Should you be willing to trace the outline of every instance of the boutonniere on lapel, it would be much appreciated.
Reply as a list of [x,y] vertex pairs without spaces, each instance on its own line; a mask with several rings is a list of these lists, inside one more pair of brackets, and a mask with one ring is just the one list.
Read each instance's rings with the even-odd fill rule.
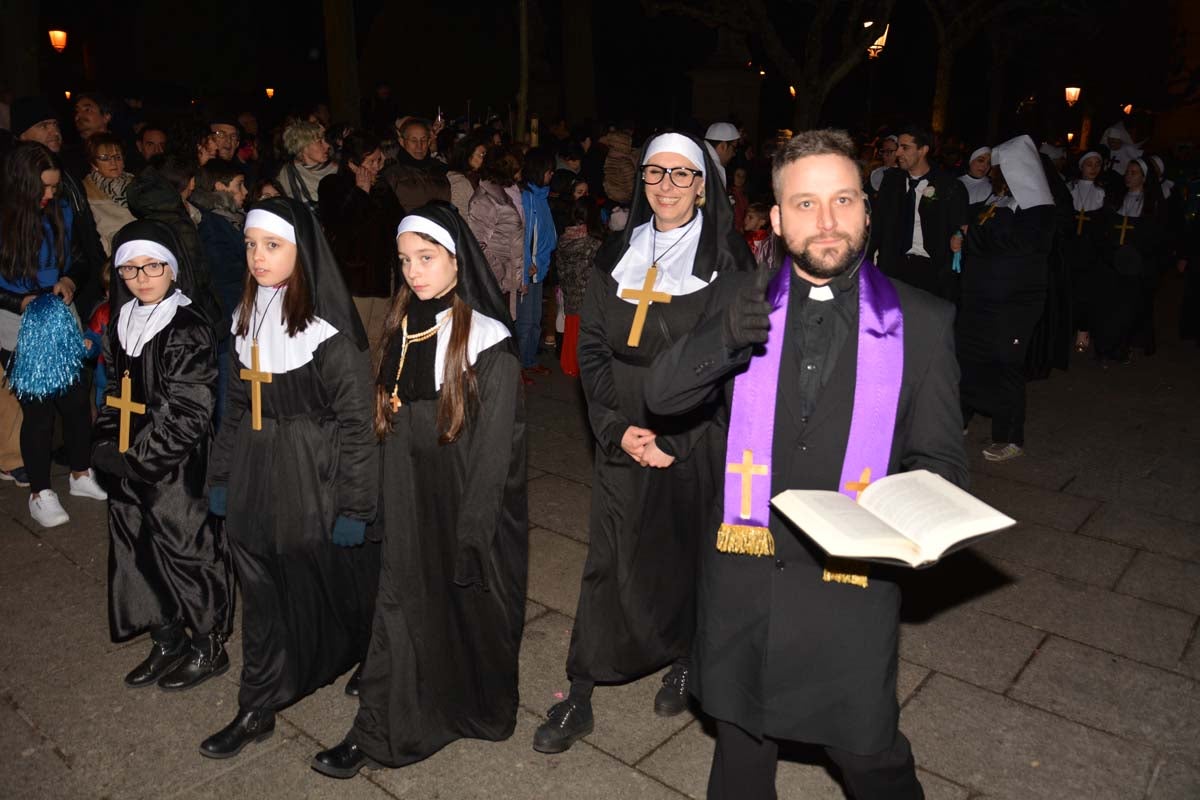
[[938,199],[935,187],[931,183],[922,190],[922,201],[928,200],[929,201],[935,201]]

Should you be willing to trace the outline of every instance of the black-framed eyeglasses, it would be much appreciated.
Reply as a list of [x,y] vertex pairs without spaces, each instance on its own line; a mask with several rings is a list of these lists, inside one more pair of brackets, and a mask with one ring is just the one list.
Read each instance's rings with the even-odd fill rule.
[[694,184],[696,177],[703,177],[703,171],[681,166],[669,168],[651,164],[642,166],[642,181],[648,185],[659,185],[665,177],[669,176],[672,184],[679,188],[689,188]]
[[122,279],[127,280],[135,278],[139,271],[144,272],[146,276],[152,278],[161,277],[169,265],[165,262],[150,262],[146,264],[138,266],[129,264],[125,265],[121,265],[117,267],[117,272]]

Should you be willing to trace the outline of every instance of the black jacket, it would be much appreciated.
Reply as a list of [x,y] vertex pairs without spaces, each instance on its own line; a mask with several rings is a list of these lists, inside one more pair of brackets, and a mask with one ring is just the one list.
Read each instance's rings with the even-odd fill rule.
[[[953,175],[933,166],[927,176],[934,191],[933,197],[919,197],[918,213],[921,221],[924,246],[930,257],[932,267],[941,281],[951,274],[952,254],[950,250],[951,235],[967,222],[967,193],[963,184]],[[904,212],[907,173],[899,168],[892,168],[885,173],[878,196],[873,207],[869,254],[878,252],[875,262],[885,274],[890,276],[902,271],[901,265],[911,244],[910,221]]]

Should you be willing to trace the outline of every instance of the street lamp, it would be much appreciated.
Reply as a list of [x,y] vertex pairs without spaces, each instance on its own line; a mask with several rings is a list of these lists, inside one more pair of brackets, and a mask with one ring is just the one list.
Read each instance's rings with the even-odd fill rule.
[[265,90],[266,97],[269,99],[273,98],[275,92],[274,88],[267,87]]
[[1072,144],[1074,140],[1075,136],[1075,132],[1068,132],[1067,135],[1067,140],[1068,144]]
[[1078,101],[1082,90],[1078,87],[1066,87],[1064,91],[1066,103],[1070,107],[1075,105]]
[[888,35],[890,28],[890,23],[885,26],[883,34],[872,43],[867,49],[869,59],[877,59],[886,45]]
[[60,30],[49,30],[49,36],[52,47],[57,51],[61,53],[67,47],[67,32]]
[[65,89],[64,94],[66,100],[69,101],[71,100],[71,91]]
[[1125,104],[1122,110],[1125,115],[1131,115],[1133,110],[1132,104]]

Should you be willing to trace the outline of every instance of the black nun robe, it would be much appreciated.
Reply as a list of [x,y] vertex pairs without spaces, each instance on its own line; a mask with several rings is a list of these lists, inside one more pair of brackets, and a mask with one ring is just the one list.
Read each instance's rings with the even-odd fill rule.
[[[721,273],[752,270],[756,265],[748,248],[733,230],[732,211],[715,165],[703,144],[693,140],[704,156],[705,204],[691,224],[700,226],[693,263],[681,265],[689,277],[707,285],[695,291],[674,295],[669,303],[650,303],[638,347],[627,343],[637,306],[617,295],[623,287],[615,276],[638,233],[647,233],[654,219],[639,169],[629,220],[623,233],[608,240],[597,255],[582,310],[578,354],[582,382],[596,444],[589,525],[589,544],[566,669],[573,683],[630,681],[689,655],[695,627],[696,532],[705,522],[702,499],[719,488],[725,442],[710,423],[718,405],[709,403],[680,416],[656,416],[647,409],[643,390],[654,358],[702,321]],[[631,424],[655,431],[657,447],[677,460],[666,470],[639,466],[621,447],[622,436]],[[666,262],[672,234],[657,234],[654,256],[639,259],[626,283],[639,289],[652,260]]]
[[[185,625],[197,640],[211,633],[223,638],[229,634],[233,605],[233,574],[219,525],[208,516],[205,475],[211,441],[217,367],[214,330],[186,294],[193,283],[185,262],[166,298],[155,307],[138,307],[122,280],[114,276],[111,293],[113,312],[104,341],[104,362],[108,377],[106,397],[119,397],[124,373],[129,374],[132,401],[146,405],[145,414],[129,414],[129,450],[119,453],[120,410],[102,405],[93,432],[93,461],[101,471],[109,499],[109,620],[112,639],[120,641],[149,630],[165,642]],[[179,252],[172,231],[159,223],[143,219],[122,227],[112,242],[114,254],[127,242],[152,242],[174,255]]]
[[[378,545],[370,541],[354,548],[335,545],[331,536],[338,516],[366,523],[374,519],[377,499],[377,448],[372,426],[372,388],[366,335],[327,243],[311,213],[299,202],[282,196],[255,205],[294,225],[298,263],[313,298],[314,318],[303,332],[288,337],[274,289],[259,286],[250,336],[235,336],[226,411],[209,466],[210,487],[227,489],[226,525],[243,597],[243,665],[238,702],[242,710],[278,711],[331,681],[361,660],[368,644],[378,572]],[[250,383],[237,377],[250,366],[249,341],[256,329],[260,345],[260,367],[273,375],[261,388],[262,430],[252,430]]]
[[[373,530],[384,541],[378,600],[360,687],[360,708],[347,740],[377,762],[395,768],[426,758],[457,738],[504,740],[514,732],[518,707],[518,655],[524,624],[528,545],[524,397],[510,315],[486,260],[470,230],[452,206],[437,201],[410,214],[436,224],[454,243],[458,269],[457,286],[447,296],[423,301],[413,295],[407,306],[408,334],[423,332],[452,317],[435,336],[410,344],[399,376],[401,336],[397,330],[385,344],[378,379],[379,401],[387,403],[394,389],[401,406],[390,414],[391,427],[382,444],[379,516]],[[467,350],[477,394],[461,434],[453,442],[439,442],[438,417],[446,354],[453,333],[452,304],[455,296],[470,308],[470,331]]]

